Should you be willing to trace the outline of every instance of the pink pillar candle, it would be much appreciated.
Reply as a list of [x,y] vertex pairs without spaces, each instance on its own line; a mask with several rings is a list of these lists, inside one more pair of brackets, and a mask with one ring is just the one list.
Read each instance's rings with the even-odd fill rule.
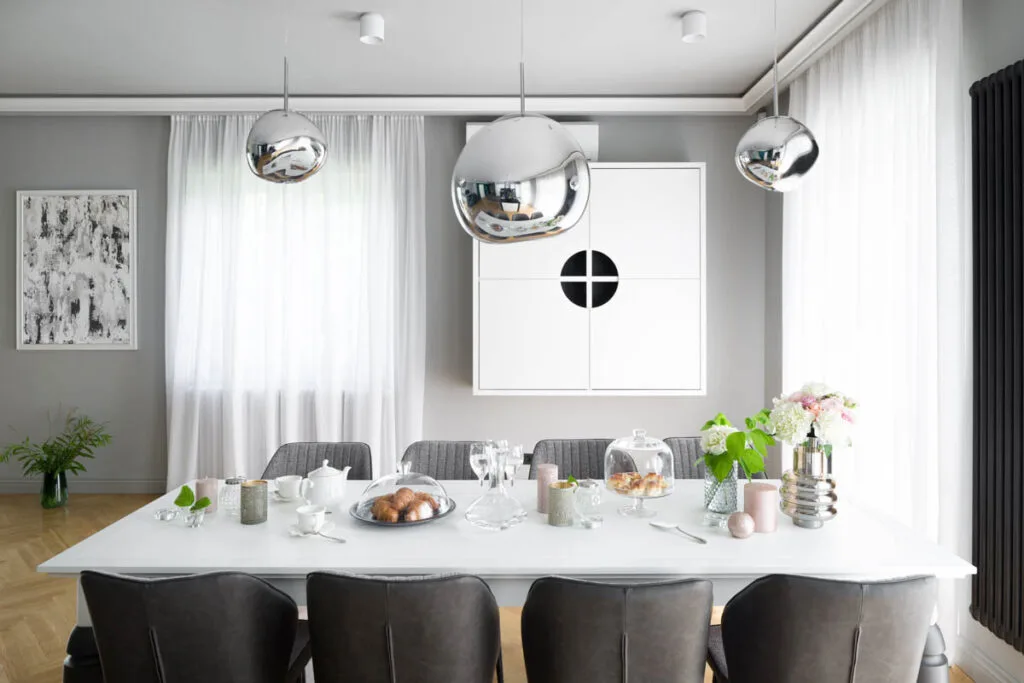
[[549,488],[552,483],[558,480],[558,468],[556,464],[541,464],[536,467],[537,475],[537,510],[542,513],[548,514],[548,506]]
[[205,497],[209,498],[211,505],[205,510],[210,514],[217,510],[219,487],[219,480],[215,478],[205,478],[196,480],[196,487],[195,496],[197,501]]
[[744,511],[754,519],[754,531],[758,533],[770,533],[776,531],[779,505],[779,493],[776,485],[765,482],[750,482],[744,486]]

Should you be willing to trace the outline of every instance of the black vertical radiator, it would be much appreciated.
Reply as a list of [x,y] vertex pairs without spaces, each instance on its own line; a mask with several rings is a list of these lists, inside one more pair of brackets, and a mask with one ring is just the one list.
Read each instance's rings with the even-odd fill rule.
[[972,85],[973,235],[973,544],[972,559],[979,571],[972,584],[971,614],[975,619],[1019,651],[1024,651],[1024,447],[1024,226],[1024,60]]

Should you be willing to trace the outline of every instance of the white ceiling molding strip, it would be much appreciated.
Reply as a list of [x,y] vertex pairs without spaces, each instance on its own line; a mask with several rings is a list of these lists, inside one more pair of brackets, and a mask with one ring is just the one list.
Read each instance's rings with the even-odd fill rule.
[[[800,75],[813,63],[875,12],[889,0],[841,0],[784,55],[778,61],[780,89]],[[765,104],[771,97],[773,81],[771,67],[742,97],[744,112],[751,112]]]
[[[193,113],[260,113],[280,106],[280,96],[248,97],[224,96],[83,97],[69,96],[0,96],[0,115],[162,115]],[[770,69],[741,97],[706,97],[694,96],[672,97],[572,97],[540,96],[527,98],[528,111],[558,116],[579,115],[620,115],[747,114],[758,108],[771,95],[772,79]],[[296,97],[291,98],[295,110],[316,113],[398,113],[428,115],[501,115],[518,109],[518,98],[513,96],[352,96]],[[779,60],[780,86],[792,81],[820,56],[889,0],[841,0]]]
[[[0,115],[163,115],[193,113],[260,113],[280,106],[280,96],[261,97],[0,97]],[[291,96],[290,103],[293,109],[308,113],[397,113],[431,115],[501,115],[519,108],[519,97],[313,97]],[[599,115],[746,114],[742,98],[698,97],[527,97],[527,111],[552,115]]]

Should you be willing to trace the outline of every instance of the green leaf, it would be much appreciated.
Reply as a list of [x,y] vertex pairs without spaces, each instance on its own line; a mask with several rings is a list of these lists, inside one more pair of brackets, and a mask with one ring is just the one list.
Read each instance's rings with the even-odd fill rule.
[[755,450],[749,448],[744,450],[740,457],[740,464],[744,470],[749,480],[753,474],[764,471],[764,460],[761,454]]
[[718,413],[714,419],[714,423],[720,426],[732,426],[731,422],[728,419],[723,413]]
[[196,512],[205,508],[212,504],[209,498],[204,496],[204,497],[200,499],[191,507],[190,512]]
[[727,454],[731,456],[734,461],[738,461],[741,453],[746,448],[747,440],[747,433],[742,431],[738,431],[728,435],[726,439]]
[[575,485],[578,483],[575,477],[574,476],[570,474],[567,479],[567,483],[572,484],[570,485]]
[[700,431],[706,431],[717,424],[713,420],[709,420],[701,427]]
[[751,430],[755,428],[756,424],[757,424],[753,418],[748,417],[746,418],[745,419],[745,424],[748,430]]
[[191,507],[195,502],[195,495],[192,489],[188,485],[184,485],[181,489],[178,495],[174,501],[174,505],[178,507]]
[[753,447],[762,457],[766,457],[767,453],[768,438],[766,434],[759,429],[752,429],[749,434]]
[[732,471],[734,460],[729,453],[724,453],[717,455],[705,455],[705,463],[707,468],[715,477],[719,482],[723,481],[729,476]]

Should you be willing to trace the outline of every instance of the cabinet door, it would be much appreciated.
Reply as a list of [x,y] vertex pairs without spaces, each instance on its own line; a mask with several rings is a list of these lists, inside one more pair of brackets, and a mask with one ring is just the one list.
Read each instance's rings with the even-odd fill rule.
[[[556,280],[483,280],[479,282],[478,315],[478,380],[480,390],[585,390],[588,385],[589,364],[588,331],[588,310],[569,301],[563,290],[562,283]],[[566,285],[585,291],[586,283],[579,282]]]
[[604,253],[615,263],[621,276],[699,276],[701,259],[701,171],[696,168],[615,168],[592,168],[592,191],[590,207],[591,247]]
[[696,280],[627,279],[619,281],[614,295],[604,304],[592,310],[591,367],[592,388],[596,390],[687,390],[696,391],[701,389],[702,371],[700,282]]
[[[520,243],[500,244],[477,243],[479,250],[479,278],[513,278],[558,277],[566,263],[573,255],[587,250],[589,242],[589,216],[585,212],[579,223],[567,231],[554,237],[536,239]],[[587,273],[572,273],[582,275]]]

